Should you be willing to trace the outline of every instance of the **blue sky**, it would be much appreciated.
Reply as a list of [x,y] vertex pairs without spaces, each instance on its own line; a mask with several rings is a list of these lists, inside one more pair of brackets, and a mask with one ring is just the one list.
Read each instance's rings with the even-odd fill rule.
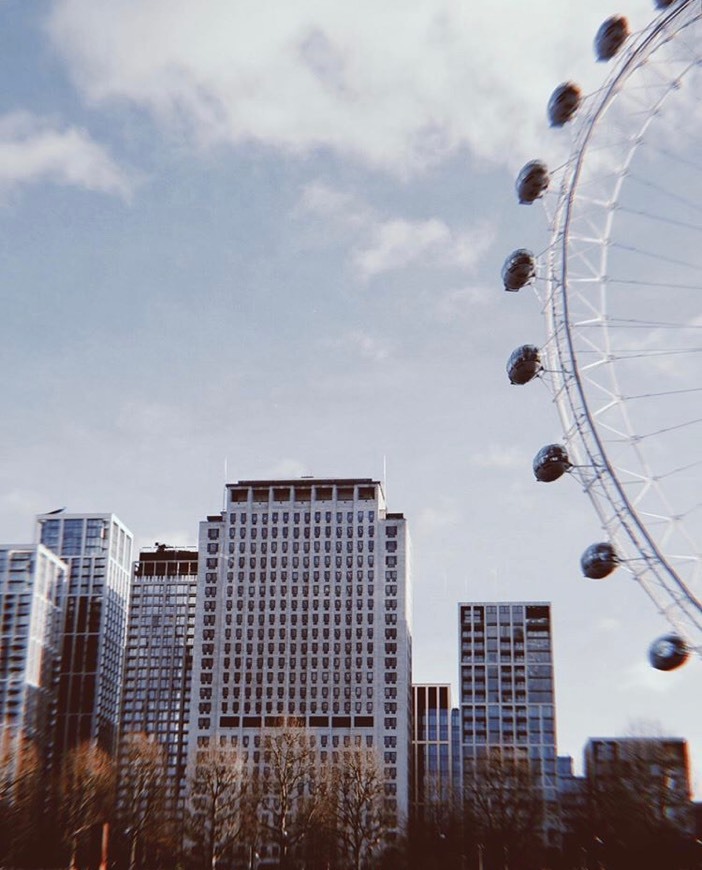
[[[700,767],[699,662],[667,676],[651,671],[644,660],[648,643],[667,627],[623,570],[607,583],[589,584],[578,575],[580,551],[603,534],[575,479],[548,486],[534,484],[530,460],[542,444],[559,440],[558,418],[541,383],[521,389],[507,385],[504,363],[516,344],[543,341],[544,324],[532,293],[503,294],[498,273],[506,253],[522,245],[543,251],[549,237],[542,209],[517,207],[512,180],[525,160],[558,153],[570,133],[548,131],[544,108],[554,86],[570,77],[594,89],[607,71],[592,58],[592,37],[611,7],[602,0],[586,4],[414,2],[346,4],[300,0],[290,4],[171,0],[61,0],[33,3],[3,0],[0,33],[0,245],[3,279],[0,327],[0,528],[5,541],[31,538],[33,514],[65,505],[74,511],[114,511],[134,530],[139,544],[195,542],[198,520],[220,508],[225,462],[230,480],[263,476],[382,476],[385,461],[390,509],[406,512],[413,537],[415,679],[456,682],[458,600],[545,599],[554,602],[559,750],[579,757],[586,737],[627,733],[644,720],[691,740]],[[618,8],[639,28],[654,14],[647,0],[623,0]]]

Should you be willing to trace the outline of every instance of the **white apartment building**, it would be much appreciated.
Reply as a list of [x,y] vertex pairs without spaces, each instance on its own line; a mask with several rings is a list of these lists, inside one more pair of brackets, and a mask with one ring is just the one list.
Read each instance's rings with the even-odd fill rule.
[[57,554],[69,566],[69,574],[62,637],[55,747],[59,755],[86,740],[97,740],[104,750],[115,754],[119,727],[119,711],[126,631],[127,610],[132,564],[132,534],[117,517],[111,514],[70,514],[60,511],[37,516],[37,535],[39,542]]
[[42,545],[7,545],[0,545],[0,753],[20,764],[23,757],[23,748],[31,744],[47,770],[52,764],[50,737],[55,722],[57,677],[60,652],[61,615],[67,580],[67,565]]
[[373,747],[383,765],[386,804],[402,827],[408,815],[411,700],[411,598],[407,523],[402,514],[388,512],[381,483],[370,479],[302,479],[294,480],[246,480],[226,486],[226,509],[201,523],[199,581],[196,615],[190,734],[191,759],[200,745],[231,745],[241,747],[252,763],[261,763],[259,748],[265,730],[286,722],[304,726],[317,745],[322,763],[332,763],[336,750],[352,746]]

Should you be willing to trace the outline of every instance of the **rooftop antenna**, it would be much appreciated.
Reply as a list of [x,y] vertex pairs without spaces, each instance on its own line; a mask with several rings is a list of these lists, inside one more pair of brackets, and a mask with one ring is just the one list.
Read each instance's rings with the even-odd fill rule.
[[387,461],[385,453],[383,456],[383,491],[384,489],[386,504],[388,500],[387,483]]
[[225,455],[224,462],[224,477],[223,500],[223,511],[226,511],[227,506],[226,501],[226,490],[228,479],[228,459]]

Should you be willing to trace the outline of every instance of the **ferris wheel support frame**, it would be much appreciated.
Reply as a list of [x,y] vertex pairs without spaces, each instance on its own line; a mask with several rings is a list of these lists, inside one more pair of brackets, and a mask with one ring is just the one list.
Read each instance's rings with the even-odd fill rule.
[[[702,3],[698,0],[685,0],[656,19],[629,48],[580,127],[569,163],[565,167],[558,200],[552,219],[552,240],[548,261],[547,291],[544,305],[548,334],[546,350],[556,403],[568,447],[572,448],[573,473],[591,499],[604,526],[615,541],[623,535],[640,558],[627,560],[627,567],[661,612],[698,652],[702,654],[702,606],[660,550],[625,490],[608,456],[592,410],[588,403],[574,345],[569,303],[571,288],[568,269],[572,242],[571,219],[588,146],[594,130],[628,77],[646,61],[654,50],[682,29],[702,17]],[[605,212],[598,271],[592,278],[601,295],[605,293],[608,246],[617,197],[627,168],[653,115],[649,112],[623,159],[611,202],[598,204]]]

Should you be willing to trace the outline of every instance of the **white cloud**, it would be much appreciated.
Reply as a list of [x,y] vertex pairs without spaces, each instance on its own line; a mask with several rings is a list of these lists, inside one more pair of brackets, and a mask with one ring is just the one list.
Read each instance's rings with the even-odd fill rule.
[[[47,494],[31,489],[17,487],[4,492],[0,499],[0,511],[30,517],[34,514],[55,509],[62,505],[47,505]],[[30,523],[28,523],[26,533],[22,539],[28,541],[32,540],[34,533]]]
[[504,446],[494,445],[489,447],[486,451],[474,454],[471,461],[474,466],[487,469],[497,469],[502,470],[521,469],[529,465],[525,452],[512,446]]
[[468,231],[457,231],[452,229],[443,221],[436,218],[424,220],[412,221],[404,219],[393,219],[381,222],[374,227],[369,244],[355,251],[354,262],[363,277],[368,278],[385,272],[404,268],[416,264],[442,267],[473,268],[492,242],[493,233],[485,224]]
[[[56,0],[48,24],[49,34],[86,98],[94,103],[120,99],[137,104],[168,124],[184,129],[201,145],[255,141],[296,152],[308,152],[323,146],[401,175],[431,165],[467,146],[478,157],[503,162],[534,156],[546,142],[545,105],[553,88],[565,78],[575,78],[588,90],[600,82],[604,71],[593,62],[592,38],[600,22],[612,12],[608,0],[576,5],[495,0],[491,3],[457,3],[453,0],[414,0],[409,13],[406,0],[358,0],[353,4],[323,0],[299,0],[292,4],[221,0],[113,0],[108,5],[88,0]],[[623,0],[621,11],[651,17],[650,4],[642,0]]]
[[436,315],[438,320],[443,323],[450,323],[461,317],[467,316],[471,317],[475,316],[474,306],[485,306],[495,297],[491,288],[472,286],[453,288],[445,291],[438,296],[436,306]]
[[435,534],[455,528],[461,523],[461,515],[454,501],[443,500],[442,504],[436,507],[426,507],[421,510],[416,520],[416,525],[418,534],[430,535]]
[[666,693],[676,688],[682,678],[681,673],[662,672],[651,667],[648,662],[642,659],[631,666],[624,673],[622,684],[624,689],[652,691],[658,693]]
[[316,181],[305,186],[295,211],[296,216],[309,215],[327,220],[331,220],[350,229],[362,229],[377,222],[377,217],[368,204],[364,202],[352,192],[339,190],[320,181]]
[[47,120],[24,112],[14,112],[0,117],[0,190],[40,181],[49,181],[63,185],[75,186],[125,197],[129,195],[132,183],[127,175],[113,160],[104,148],[94,141],[86,131],[73,127],[61,128]]
[[611,634],[622,631],[622,624],[620,620],[614,617],[606,616],[600,619],[595,623],[594,628],[595,631],[603,634]]
[[296,479],[310,474],[308,467],[301,461],[290,457],[286,457],[279,460],[273,464],[264,468],[260,474],[263,479]]
[[305,187],[295,210],[295,216],[309,215],[342,228],[356,240],[351,257],[354,267],[363,279],[413,266],[472,270],[492,243],[495,235],[493,228],[484,221],[470,228],[453,228],[437,217],[415,220],[398,217],[384,218],[366,202],[351,192],[339,190],[321,182],[315,182]]
[[373,335],[366,331],[358,329],[346,332],[340,335],[330,337],[326,336],[319,341],[323,347],[345,352],[372,363],[379,363],[387,361],[392,355],[393,348],[390,342]]

